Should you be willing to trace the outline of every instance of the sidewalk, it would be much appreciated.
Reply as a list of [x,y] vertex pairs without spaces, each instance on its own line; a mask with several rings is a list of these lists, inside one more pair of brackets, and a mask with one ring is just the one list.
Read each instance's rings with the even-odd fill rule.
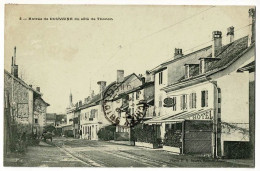
[[24,154],[18,154],[13,153],[4,158],[4,166],[7,167],[86,167],[86,164],[85,164],[74,158],[58,148],[41,141],[39,145],[35,146],[29,146]]
[[111,141],[107,141],[109,142],[117,144],[126,145],[131,145],[129,141],[121,141],[109,140]]

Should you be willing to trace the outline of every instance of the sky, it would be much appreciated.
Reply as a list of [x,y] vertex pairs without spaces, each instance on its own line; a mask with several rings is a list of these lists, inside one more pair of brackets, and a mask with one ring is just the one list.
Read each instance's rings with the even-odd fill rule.
[[[174,48],[182,48],[184,55],[211,44],[212,36],[212,32],[217,30],[222,31],[223,37],[223,44],[227,43],[227,28],[231,26],[235,26],[235,39],[242,37],[247,35],[249,30],[247,26],[249,22],[248,13],[249,6],[163,6],[119,6],[75,5],[6,5],[5,10],[5,35],[4,68],[10,72],[14,46],[17,46],[16,59],[16,64],[19,65],[19,75],[27,84],[31,84],[35,87],[39,86],[43,95],[43,99],[49,103],[48,112],[65,113],[65,109],[69,104],[69,95],[72,91],[74,103],[85,98],[89,95],[91,89],[98,93],[97,81],[107,81],[107,85],[116,79],[116,71],[119,69],[125,71],[125,76],[132,73],[141,74],[172,58],[174,54]],[[65,17],[80,18],[96,18],[96,20],[72,20],[68,21],[52,20],[28,20],[29,17],[40,18]],[[111,18],[114,20],[97,20],[98,16],[100,18]]]

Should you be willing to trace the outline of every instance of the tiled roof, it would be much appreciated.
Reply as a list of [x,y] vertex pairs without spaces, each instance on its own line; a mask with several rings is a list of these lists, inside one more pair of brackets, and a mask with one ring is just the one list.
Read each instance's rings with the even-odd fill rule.
[[221,59],[210,63],[208,67],[208,71],[210,71],[219,68],[223,67],[231,62],[234,62],[239,54],[241,53],[248,48],[248,37],[246,36],[244,37],[239,39],[225,46],[218,52],[216,57]]

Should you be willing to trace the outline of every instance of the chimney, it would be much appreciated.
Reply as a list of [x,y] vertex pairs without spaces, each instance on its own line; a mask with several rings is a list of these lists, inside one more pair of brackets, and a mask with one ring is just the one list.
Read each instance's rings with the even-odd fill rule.
[[253,43],[255,42],[255,8],[251,8],[250,10],[249,8],[249,29],[248,42],[248,46],[249,46]]
[[30,87],[32,87],[31,83],[29,86]]
[[79,107],[82,106],[82,101],[80,99],[79,103]]
[[117,83],[119,83],[123,82],[124,78],[124,70],[117,70]]
[[228,28],[227,29],[227,33],[228,43],[232,43],[234,40],[234,27],[232,26]]
[[105,90],[106,86],[106,81],[98,81],[97,83],[99,86],[99,92],[101,93]]
[[36,87],[36,91],[40,92],[40,87]]
[[11,73],[14,77],[18,78],[18,65],[16,65],[16,47],[14,47],[14,56],[12,58]]
[[151,73],[150,75],[149,71],[146,71],[145,81],[148,82],[152,81],[151,80]]
[[91,93],[91,100],[93,98],[95,94],[94,95],[94,90],[92,90]]
[[176,59],[183,56],[182,51],[182,49],[176,48],[175,47],[174,59]]
[[88,100],[86,97],[84,100],[84,104],[85,104],[89,101]]
[[217,54],[216,54],[218,50],[222,47],[222,32],[220,31],[213,31],[212,34],[213,43],[212,48],[212,58],[215,58]]

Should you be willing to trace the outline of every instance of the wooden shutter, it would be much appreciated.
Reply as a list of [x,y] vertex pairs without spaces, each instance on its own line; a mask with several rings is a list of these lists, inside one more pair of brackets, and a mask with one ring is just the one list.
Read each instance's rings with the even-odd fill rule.
[[173,97],[173,111],[176,111],[176,97]]
[[192,104],[193,98],[193,93],[192,93],[190,94],[189,95],[189,108],[192,109],[193,107],[193,102]]
[[201,107],[205,107],[205,91],[201,91]]
[[187,95],[184,95],[184,101],[185,99],[184,104],[185,104],[184,108],[187,109]]
[[205,91],[205,107],[208,107],[208,91]]
[[196,93],[194,93],[193,102],[194,108],[196,108]]
[[183,95],[181,95],[180,98],[180,105],[182,111],[183,109]]

